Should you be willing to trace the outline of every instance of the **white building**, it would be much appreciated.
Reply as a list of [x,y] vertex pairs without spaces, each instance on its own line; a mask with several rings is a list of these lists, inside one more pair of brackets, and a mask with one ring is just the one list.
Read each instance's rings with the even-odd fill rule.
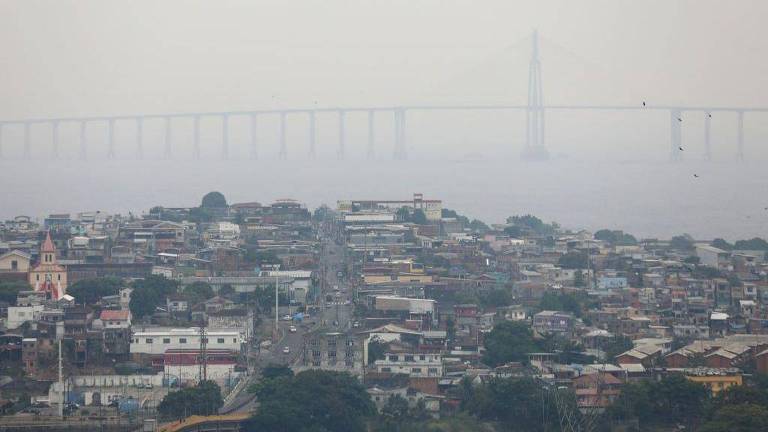
[[701,264],[717,268],[728,265],[730,256],[730,253],[724,250],[708,245],[700,246],[702,245],[696,245],[696,256],[699,257]]
[[385,359],[375,361],[375,367],[377,372],[382,373],[405,374],[411,377],[441,377],[444,370],[441,355],[429,353],[385,353]]
[[[185,328],[166,328],[156,327],[138,330],[132,333],[130,348],[130,354],[143,354],[158,355],[163,354],[170,349],[194,349],[200,347],[200,329],[195,327]],[[223,349],[240,352],[241,346],[245,341],[245,336],[238,330],[215,329],[217,330],[207,330],[206,334],[208,339],[207,348],[212,349]]]
[[28,321],[37,320],[45,306],[37,304],[39,305],[21,306],[14,306],[8,307],[8,315],[6,327],[9,329],[16,329],[24,323]]

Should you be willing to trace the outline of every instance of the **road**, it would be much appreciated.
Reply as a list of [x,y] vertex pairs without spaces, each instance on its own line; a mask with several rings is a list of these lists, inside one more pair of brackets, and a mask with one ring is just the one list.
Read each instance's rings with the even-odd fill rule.
[[[245,412],[254,410],[258,403],[253,396],[246,389],[259,379],[255,371],[270,364],[279,364],[294,367],[300,360],[304,342],[304,335],[315,328],[322,327],[344,331],[353,327],[353,318],[351,301],[353,296],[352,288],[345,276],[339,278],[337,271],[346,269],[346,246],[337,244],[327,233],[321,232],[321,243],[318,270],[321,278],[320,295],[316,303],[320,313],[312,314],[303,322],[294,322],[281,320],[278,322],[279,340],[267,349],[255,349],[251,358],[254,367],[248,383],[229,401],[220,412],[224,413]],[[327,295],[331,296],[331,302],[326,301]],[[274,321],[269,321],[267,325],[274,326]],[[295,332],[289,331],[292,326],[296,328]],[[338,286],[338,294],[333,288]],[[283,352],[287,346],[289,353]]]

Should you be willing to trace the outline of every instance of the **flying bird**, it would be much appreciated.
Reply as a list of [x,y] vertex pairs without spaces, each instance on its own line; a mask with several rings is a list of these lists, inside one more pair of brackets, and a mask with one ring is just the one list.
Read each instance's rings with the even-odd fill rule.
[[683,151],[685,150],[681,147],[679,147],[680,152],[681,151]]
[[676,119],[680,122],[682,122],[682,118],[677,117],[679,118]]
[[644,101],[643,100],[642,104],[645,108],[646,105],[646,102]]
[[713,116],[710,114],[708,114],[708,117],[710,118]]
[[699,178],[699,175],[698,174],[694,174],[692,175],[696,178]]

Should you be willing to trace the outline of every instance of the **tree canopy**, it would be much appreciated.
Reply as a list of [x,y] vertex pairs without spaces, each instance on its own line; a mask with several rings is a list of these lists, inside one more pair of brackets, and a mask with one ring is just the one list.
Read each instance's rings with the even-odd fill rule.
[[576,295],[568,293],[546,291],[542,297],[539,304],[539,309],[544,310],[549,310],[569,312],[580,318],[582,311],[580,302]]
[[626,233],[620,230],[613,230],[603,229],[598,231],[594,235],[595,239],[604,241],[614,245],[626,246],[629,245],[637,245],[637,239],[633,235]]
[[739,240],[734,243],[733,249],[742,250],[757,250],[768,251],[768,242],[762,238],[756,237],[749,240]]
[[17,296],[20,291],[29,290],[31,289],[30,285],[26,282],[16,281],[11,282],[10,281],[6,282],[0,282],[0,301],[4,301],[14,306],[16,303]]
[[694,249],[694,241],[693,237],[688,234],[681,234],[683,235],[674,236],[670,241],[670,246],[674,249],[685,251],[690,251]]
[[569,252],[559,257],[558,262],[558,266],[565,269],[586,269],[588,266],[588,261],[589,257],[586,252]]
[[213,191],[206,194],[202,199],[200,207],[205,208],[227,208],[227,202],[223,194],[217,191]]
[[551,235],[555,233],[560,226],[555,223],[547,224],[537,217],[529,214],[525,215],[519,216],[511,216],[506,219],[507,224],[515,226],[520,228],[524,231],[529,231],[539,235]]
[[198,281],[188,285],[184,288],[182,292],[191,304],[196,304],[205,301],[214,297],[214,292],[212,288],[209,283]]
[[526,324],[512,321],[506,321],[496,325],[485,338],[485,346],[486,350],[483,360],[486,364],[493,366],[501,365],[512,361],[527,362],[527,354],[538,350],[538,346],[534,340],[532,331]]
[[711,246],[727,251],[729,251],[733,249],[733,245],[729,243],[725,240],[721,238],[715,238],[710,244]]
[[168,393],[163,399],[158,406],[158,412],[167,419],[174,419],[183,418],[192,415],[209,415],[216,414],[223,404],[220,387],[214,381],[202,381],[198,386],[191,388],[187,388],[174,392]]
[[114,277],[105,277],[101,278],[95,278],[80,280],[71,285],[67,289],[67,293],[75,298],[76,302],[82,304],[93,304],[105,296],[117,295],[120,288],[124,286],[122,279]]
[[141,318],[154,313],[157,306],[164,305],[168,295],[177,291],[177,282],[158,275],[150,275],[145,278],[134,281],[132,285],[133,289],[129,305],[132,315],[137,318]]
[[292,376],[283,376],[266,380],[255,390],[261,404],[256,413],[247,423],[247,430],[259,430],[277,432],[329,432],[333,431],[362,432],[366,430],[365,420],[376,412],[367,392],[357,379],[346,373],[317,370],[307,370]]

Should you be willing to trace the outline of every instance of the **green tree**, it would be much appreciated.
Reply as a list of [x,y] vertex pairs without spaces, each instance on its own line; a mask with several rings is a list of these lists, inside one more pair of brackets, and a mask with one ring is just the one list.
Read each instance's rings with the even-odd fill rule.
[[733,249],[733,245],[729,243],[725,240],[721,238],[715,238],[710,244],[711,246],[727,251],[729,251]]
[[9,281],[7,282],[0,282],[0,300],[8,303],[15,306],[18,293],[21,291],[28,290],[32,289],[28,283],[19,281]]
[[507,224],[519,227],[523,230],[527,230],[539,235],[551,235],[555,233],[559,227],[556,223],[547,224],[537,217],[529,214],[527,215],[507,217]]
[[419,225],[426,225],[428,222],[427,218],[423,210],[419,209],[416,209],[413,213],[412,218],[412,222]]
[[133,289],[129,305],[132,315],[137,318],[141,318],[154,313],[157,306],[164,305],[168,295],[177,291],[178,284],[177,282],[158,275],[150,275],[145,278],[134,281],[132,285]]
[[473,389],[470,394],[465,397],[464,409],[481,420],[497,422],[504,426],[503,430],[527,432],[543,430],[542,411],[541,405],[542,395],[541,385],[529,378],[517,379],[495,378]]
[[477,219],[473,219],[469,224],[469,228],[474,232],[482,234],[488,232],[490,229],[490,227],[482,221]]
[[702,425],[701,432],[759,432],[768,431],[768,408],[764,405],[758,405],[750,403],[735,405],[728,405],[717,410],[711,420],[706,422]]
[[187,299],[191,304],[196,304],[207,300],[214,297],[214,292],[209,283],[203,282],[198,281],[188,285],[184,288],[182,292]]
[[223,194],[217,191],[213,191],[206,194],[202,199],[200,207],[208,209],[209,208],[213,208],[218,209],[227,207],[227,202]]
[[518,322],[506,321],[496,325],[485,338],[485,346],[486,350],[483,359],[486,364],[493,366],[501,365],[512,361],[527,362],[527,354],[538,350],[538,347],[533,338],[532,330],[525,324]]
[[160,415],[167,419],[175,419],[184,418],[191,415],[209,415],[216,414],[223,404],[220,387],[212,381],[202,381],[199,385],[193,388],[187,388],[176,392],[168,393],[158,406],[158,411]]
[[688,234],[684,234],[672,237],[670,241],[670,246],[674,249],[685,251],[690,251],[694,249],[694,239]]
[[351,432],[364,432],[366,428],[365,420],[375,413],[375,408],[364,388],[357,379],[346,373],[317,370],[308,370],[291,377],[283,377],[268,381],[273,384],[261,386],[256,393],[261,403],[256,413],[246,424],[246,430],[280,432],[340,431]]
[[76,302],[82,304],[94,304],[105,296],[117,295],[121,287],[123,287],[123,279],[115,277],[105,277],[101,278],[95,278],[80,280],[71,285],[67,289],[67,293],[75,298]]
[[642,382],[638,384],[628,384],[624,386],[621,395],[609,410],[611,416],[620,419],[640,419],[641,424],[670,427],[680,423],[690,429],[695,428],[706,411],[709,401],[709,392],[707,388],[700,384],[691,381],[681,374],[672,374],[657,382]]
[[762,238],[756,237],[749,240],[740,240],[735,242],[733,249],[742,250],[759,250],[768,251],[768,242]]
[[579,318],[582,314],[582,308],[579,300],[576,295],[568,293],[546,291],[542,297],[539,304],[539,309],[544,310],[549,310],[570,312]]
[[588,266],[588,260],[589,258],[587,252],[569,252],[559,257],[558,262],[558,266],[565,269],[586,269]]
[[615,336],[607,341],[600,349],[605,352],[605,358],[610,362],[617,356],[633,348],[634,346],[633,342],[629,337],[621,335],[622,336]]
[[372,365],[377,360],[385,359],[384,358],[386,351],[389,348],[389,344],[383,341],[376,337],[374,337],[368,344],[368,353],[367,364]]
[[225,297],[231,296],[235,294],[235,290],[233,286],[230,284],[225,284],[220,287],[220,288],[218,292],[219,295]]

